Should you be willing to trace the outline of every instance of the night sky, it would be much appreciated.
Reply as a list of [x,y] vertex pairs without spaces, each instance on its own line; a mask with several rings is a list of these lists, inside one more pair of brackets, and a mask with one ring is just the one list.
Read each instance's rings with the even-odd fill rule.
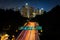
[[44,8],[44,10],[48,11],[52,9],[54,6],[59,5],[60,5],[60,0],[0,0],[0,8],[13,8],[17,7],[20,8],[24,5],[26,4],[24,3],[29,3],[29,5],[34,7],[37,8]]

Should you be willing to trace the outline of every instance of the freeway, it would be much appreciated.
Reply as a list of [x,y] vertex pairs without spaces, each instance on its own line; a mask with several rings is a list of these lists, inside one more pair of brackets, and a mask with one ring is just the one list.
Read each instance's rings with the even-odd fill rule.
[[[39,36],[38,33],[39,35],[38,31],[39,30],[22,30],[22,31],[19,35],[16,40],[40,40]],[[33,27],[35,27],[39,25],[35,22],[28,22],[27,24],[26,22],[24,26]]]
[[19,35],[17,39],[15,40],[39,40],[38,31],[36,30],[23,30]]

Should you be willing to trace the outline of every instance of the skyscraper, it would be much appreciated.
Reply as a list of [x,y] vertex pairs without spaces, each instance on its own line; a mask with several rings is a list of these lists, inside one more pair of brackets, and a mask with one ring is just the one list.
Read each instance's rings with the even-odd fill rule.
[[21,11],[21,15],[24,17],[31,18],[32,17],[36,17],[34,16],[39,15],[43,14],[44,10],[43,8],[39,9],[40,8],[35,8],[28,5],[28,3],[26,3],[23,7],[22,5]]
[[44,13],[44,9],[42,7],[39,11],[39,13],[40,15]]
[[39,8],[36,8],[35,11],[36,15],[40,14],[39,13]]
[[21,9],[21,15],[25,16],[23,17],[28,17],[29,18],[33,16],[34,8],[29,6],[27,2],[25,5],[25,7],[24,5]]
[[27,2],[25,6],[27,10],[27,17],[29,18],[30,13],[29,12],[29,7]]

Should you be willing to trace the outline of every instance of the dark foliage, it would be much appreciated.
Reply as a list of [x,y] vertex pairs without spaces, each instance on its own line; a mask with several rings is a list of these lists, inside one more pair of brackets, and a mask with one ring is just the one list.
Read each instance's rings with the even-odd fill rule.
[[[25,23],[26,19],[27,18],[22,17],[19,10],[17,11],[15,11],[11,9],[7,10],[9,9],[6,10],[2,9],[0,9],[0,33],[5,32],[6,32],[12,35],[13,34],[15,34],[16,30],[17,28],[18,30],[18,26],[21,26]],[[11,25],[11,27],[8,26]],[[7,30],[8,29],[10,30]]]
[[47,40],[51,39],[49,40],[53,39],[54,40],[54,39],[58,40],[60,38],[58,37],[60,33],[60,18],[59,20],[60,16],[60,6],[58,5],[52,9],[50,9],[52,10],[48,12],[44,12],[44,14],[40,16],[36,16],[36,18],[39,23],[39,24],[43,26],[43,31],[44,29],[43,34],[42,40],[43,38],[43,40]]

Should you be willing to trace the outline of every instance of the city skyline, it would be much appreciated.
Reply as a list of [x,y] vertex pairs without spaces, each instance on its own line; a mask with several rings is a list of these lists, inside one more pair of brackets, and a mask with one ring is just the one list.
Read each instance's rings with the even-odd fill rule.
[[29,18],[34,17],[37,15],[42,15],[44,13],[44,9],[42,7],[41,9],[32,7],[28,5],[30,4],[26,3],[25,6],[23,6],[20,10],[22,16],[27,17]]
[[20,8],[24,5],[26,4],[24,3],[27,3],[31,6],[37,8],[41,9],[39,8],[44,8],[45,11],[49,11],[50,10],[57,5],[60,5],[60,0],[0,0],[0,8],[16,8],[16,7]]

